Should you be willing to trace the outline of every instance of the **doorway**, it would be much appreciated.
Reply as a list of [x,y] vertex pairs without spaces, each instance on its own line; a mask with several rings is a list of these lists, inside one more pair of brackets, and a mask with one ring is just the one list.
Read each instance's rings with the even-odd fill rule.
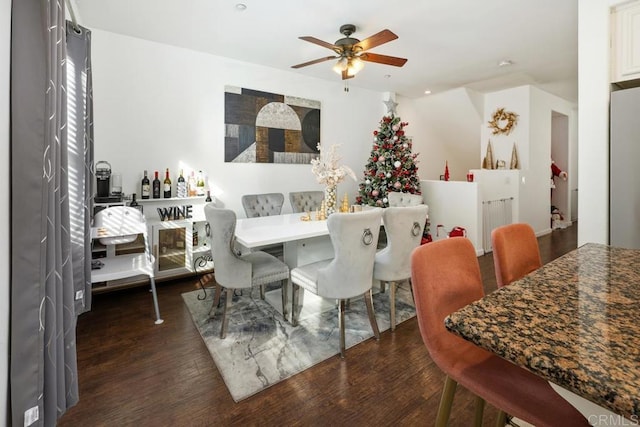
[[[568,179],[564,180],[557,176],[553,177],[555,188],[552,187],[550,198],[550,213],[554,206],[559,212],[562,217],[562,222],[569,223],[573,219],[572,212],[571,193],[569,183],[573,181],[569,169],[570,160],[569,139],[569,116],[552,110],[551,129],[551,158],[557,167],[568,174]],[[556,226],[561,224],[555,222]]]

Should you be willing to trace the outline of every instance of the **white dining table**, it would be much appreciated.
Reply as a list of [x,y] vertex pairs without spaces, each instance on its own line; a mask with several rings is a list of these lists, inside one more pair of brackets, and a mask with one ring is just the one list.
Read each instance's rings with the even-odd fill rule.
[[243,251],[256,250],[266,246],[282,243],[284,262],[291,268],[317,261],[332,258],[334,254],[330,239],[326,220],[314,220],[303,221],[304,213],[293,213],[288,214],[248,218],[241,218],[237,220],[235,233],[236,241]]

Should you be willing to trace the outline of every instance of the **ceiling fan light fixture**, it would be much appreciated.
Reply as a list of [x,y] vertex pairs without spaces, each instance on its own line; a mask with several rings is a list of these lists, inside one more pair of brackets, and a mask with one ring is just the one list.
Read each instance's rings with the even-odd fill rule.
[[341,57],[335,64],[333,67],[333,71],[337,73],[338,74],[342,74],[343,71],[348,70],[348,61],[346,57]]
[[360,71],[361,71],[364,66],[364,62],[358,57],[355,57],[348,60],[347,73],[350,76],[354,76]]
[[364,68],[364,62],[370,62],[401,67],[407,62],[407,58],[402,58],[391,56],[372,53],[369,50],[385,43],[389,42],[398,38],[396,34],[387,29],[381,31],[363,40],[356,39],[350,36],[355,32],[356,28],[353,24],[347,24],[340,27],[340,32],[345,36],[332,44],[316,38],[312,36],[300,36],[299,39],[324,47],[333,51],[334,56],[328,56],[294,65],[290,68],[296,69],[323,62],[337,59],[332,68],[337,74],[341,75],[342,80],[353,78],[356,74]]

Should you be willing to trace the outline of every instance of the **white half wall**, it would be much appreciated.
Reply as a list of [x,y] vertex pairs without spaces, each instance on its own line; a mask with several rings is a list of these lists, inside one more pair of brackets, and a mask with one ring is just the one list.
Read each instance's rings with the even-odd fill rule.
[[[429,206],[430,233],[435,241],[447,237],[447,233],[454,227],[463,227],[466,231],[466,235],[474,246],[477,257],[484,254],[482,239],[482,216],[480,192],[478,183],[474,182],[451,181],[447,182],[438,180],[421,180],[421,185],[424,203]],[[444,229],[437,230],[437,225],[442,225]]]
[[479,168],[480,146],[479,126],[483,115],[483,94],[464,88],[460,88],[416,99],[398,98],[398,114],[410,124],[406,128],[407,135],[414,136],[413,152],[421,154],[417,157],[420,179],[438,180],[444,172],[445,161],[448,161],[450,179],[456,181],[465,181],[468,170]]
[[8,423],[7,417],[9,412],[8,395],[9,382],[8,378],[9,368],[9,319],[10,283],[10,189],[10,151],[9,147],[10,127],[10,52],[11,30],[11,0],[0,0],[0,58],[4,58],[0,63],[0,180],[0,194],[4,194],[4,202],[0,203],[0,234],[6,237],[0,240],[0,425]]
[[[303,76],[296,74],[98,30],[93,30],[92,56],[93,60],[95,131],[95,161],[104,160],[110,162],[113,173],[122,173],[124,193],[139,193],[143,170],[163,172],[168,167],[174,182],[180,169],[203,170],[207,175],[212,192],[222,205],[235,211],[240,218],[245,215],[240,201],[243,194],[282,192],[286,198],[289,191],[322,189],[323,185],[317,183],[308,164],[224,163],[224,87],[229,85],[321,101],[321,138],[324,148],[337,143],[344,163],[352,168],[360,180],[372,148],[373,134],[386,111],[382,93],[351,87],[348,93],[343,91],[343,84],[338,78],[333,82]],[[358,183],[348,179],[339,185],[339,199],[346,191],[351,202],[355,199]],[[283,212],[292,211],[287,200]]]

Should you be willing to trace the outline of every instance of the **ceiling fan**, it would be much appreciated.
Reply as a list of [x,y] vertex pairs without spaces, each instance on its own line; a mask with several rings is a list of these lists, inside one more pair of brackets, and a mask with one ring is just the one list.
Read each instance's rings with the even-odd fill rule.
[[332,69],[341,75],[343,80],[352,78],[362,69],[364,65],[363,61],[395,66],[402,67],[408,59],[378,54],[368,52],[368,50],[398,38],[396,34],[387,29],[381,31],[361,41],[350,36],[356,31],[355,25],[349,24],[345,24],[340,27],[340,32],[345,36],[332,44],[321,40],[311,36],[301,36],[300,39],[325,47],[334,51],[337,56],[329,56],[310,61],[292,66],[292,68],[299,68],[334,59],[339,59]]

